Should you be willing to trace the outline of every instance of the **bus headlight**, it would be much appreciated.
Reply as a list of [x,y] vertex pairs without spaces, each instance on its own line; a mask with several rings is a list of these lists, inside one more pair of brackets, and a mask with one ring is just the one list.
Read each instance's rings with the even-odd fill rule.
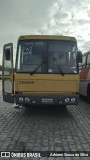
[[71,97],[71,102],[75,102],[76,99],[73,97],[72,99]]
[[30,100],[29,96],[28,98],[27,96],[25,99],[26,102],[29,102]]
[[65,98],[65,101],[66,103],[70,101],[70,98]]
[[22,102],[24,100],[23,97],[19,97],[19,101]]

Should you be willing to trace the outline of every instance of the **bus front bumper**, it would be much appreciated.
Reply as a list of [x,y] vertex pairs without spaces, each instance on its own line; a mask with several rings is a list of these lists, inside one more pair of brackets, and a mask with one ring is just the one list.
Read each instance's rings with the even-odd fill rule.
[[17,95],[16,93],[15,98],[16,104],[36,104],[34,105],[43,104],[50,104],[54,105],[52,104],[57,105],[78,105],[79,101],[79,95],[71,96],[44,96],[38,95],[40,96],[37,95],[33,96],[29,95],[25,95],[19,94]]

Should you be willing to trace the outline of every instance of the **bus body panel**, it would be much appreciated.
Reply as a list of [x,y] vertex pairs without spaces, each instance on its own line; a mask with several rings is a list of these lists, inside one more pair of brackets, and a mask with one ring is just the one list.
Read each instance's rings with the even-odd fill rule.
[[31,76],[28,74],[22,75],[24,74],[16,74],[15,77],[15,91],[32,92],[55,92],[64,93],[79,92],[79,75],[75,74],[77,75],[65,75],[63,76],[59,74],[58,75],[48,74],[35,74],[32,76]]
[[[28,75],[30,74],[25,74],[25,76],[22,74],[16,74],[15,76],[15,80],[16,102],[18,104],[34,104],[56,104],[60,105],[73,104],[78,104],[79,96],[79,75],[68,75],[62,76],[59,74],[60,75],[46,74],[47,75],[40,74],[36,74],[32,76]],[[21,96],[24,100],[23,102],[19,101],[19,99]],[[69,98],[70,99],[69,102],[65,102],[65,98]],[[75,102],[72,102],[72,100],[70,100],[74,98],[76,99]],[[25,100],[26,99],[28,99],[29,97],[30,101]]]
[[80,71],[81,69],[80,74],[80,95],[83,95],[89,98],[87,99],[90,99],[90,51],[86,52],[83,56],[83,62],[84,63],[80,64]]
[[79,90],[80,95],[88,96],[87,95],[87,88],[90,83],[90,81],[85,80],[81,80],[83,81],[80,81],[80,92]]
[[65,36],[51,35],[23,35],[19,37],[18,40],[18,41],[21,40],[31,40],[35,39],[38,40],[36,39],[40,40],[44,39],[45,40],[62,40],[66,41],[64,40],[71,41],[76,41],[76,38],[75,37]]

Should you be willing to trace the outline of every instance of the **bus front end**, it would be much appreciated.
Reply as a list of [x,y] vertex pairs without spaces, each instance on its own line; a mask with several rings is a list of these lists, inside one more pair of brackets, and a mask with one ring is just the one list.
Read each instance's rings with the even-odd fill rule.
[[14,103],[22,105],[39,104],[45,104],[68,105],[76,105],[78,104],[79,96],[79,67],[78,63],[82,61],[82,57],[81,53],[77,51],[77,43],[75,38],[73,37],[64,36],[44,35],[30,35],[26,36],[20,36],[18,40],[15,69],[14,71],[13,58],[13,44],[11,43],[5,44],[3,47],[3,53],[2,76],[2,87],[3,99],[5,102]]
[[33,36],[21,36],[18,41],[16,60],[14,79],[15,91],[15,100],[16,104],[25,105],[29,105],[36,104],[34,105],[43,104],[66,105],[76,105],[78,104],[79,96],[79,73],[77,55],[77,44],[76,39],[72,37],[56,36],[49,36],[39,35]]

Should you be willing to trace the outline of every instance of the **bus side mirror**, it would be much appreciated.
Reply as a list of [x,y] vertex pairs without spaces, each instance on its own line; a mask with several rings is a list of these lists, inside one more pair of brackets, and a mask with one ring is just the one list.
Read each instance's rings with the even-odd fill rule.
[[79,51],[77,53],[77,61],[80,63],[82,63],[82,53],[83,52]]
[[10,61],[11,57],[10,55],[11,51],[10,53],[10,48],[6,48],[5,51],[5,59],[8,61]]

